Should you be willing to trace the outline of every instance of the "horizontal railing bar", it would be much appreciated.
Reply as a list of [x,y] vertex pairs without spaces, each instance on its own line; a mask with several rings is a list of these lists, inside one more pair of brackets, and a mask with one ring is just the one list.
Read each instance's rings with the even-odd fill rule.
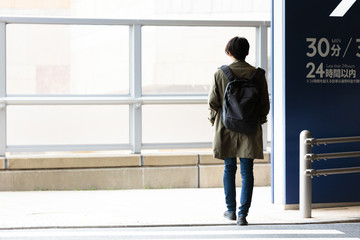
[[138,103],[141,104],[207,104],[207,96],[186,96],[178,97],[143,97],[139,98],[123,97],[8,97],[0,99],[0,103],[8,105],[97,105],[134,104]]
[[305,160],[318,160],[325,159],[323,160],[330,159],[343,158],[360,157],[360,152],[356,151],[358,152],[347,152],[331,153],[313,154],[306,154],[305,156]]
[[138,102],[136,99],[129,97],[8,97],[4,99],[0,99],[0,103],[2,102],[8,105],[79,105],[86,105],[109,104],[130,104]]
[[[58,151],[90,151],[113,150],[130,150],[130,144],[89,144],[87,145],[11,145],[6,147],[6,152],[37,152]],[[142,149],[153,149],[157,148],[166,149],[182,149],[207,148],[211,148],[211,142],[190,142],[188,143],[148,143],[142,144]]]
[[[99,98],[104,97],[123,98],[130,97],[130,94],[71,94],[53,95],[49,94],[47,95],[43,95],[33,94],[35,95],[27,94],[13,94],[9,95],[9,94],[5,96],[8,98],[59,98]],[[208,95],[207,93],[185,94],[177,94],[173,93],[175,94],[142,94],[141,97],[144,98],[155,98],[174,97],[207,97]]]
[[360,142],[360,136],[356,136],[352,137],[348,137],[330,138],[325,138],[319,139],[311,138],[307,138],[305,141],[306,144],[317,145],[322,144],[326,144],[343,143],[356,142]]
[[8,94],[4,97],[12,99],[21,98],[47,98],[95,98],[93,99],[100,98],[110,98],[108,97],[115,98],[126,98],[130,97],[130,94]]
[[91,151],[112,150],[130,150],[130,145],[128,144],[86,144],[82,145],[10,145],[6,147],[6,151],[9,152],[37,152],[58,151]]
[[208,97],[206,96],[196,96],[198,97],[192,96],[189,96],[185,97],[142,97],[140,98],[140,102],[143,104],[207,104],[208,100]]
[[360,172],[360,167],[352,167],[348,168],[344,168],[328,169],[317,170],[313,169],[308,169],[305,171],[305,175],[308,176],[315,176],[328,175],[341,174],[352,173],[356,173]]
[[210,142],[191,142],[187,143],[143,143],[142,145],[142,149],[185,149],[207,148],[211,148],[212,147],[212,143]]
[[132,25],[155,26],[182,26],[213,27],[252,27],[265,26],[270,27],[270,21],[250,21],[228,20],[162,20],[140,19],[122,19],[80,18],[65,18],[53,17],[49,18],[45,17],[10,17],[4,16],[0,18],[0,22],[4,22],[10,24],[49,24],[72,25]]

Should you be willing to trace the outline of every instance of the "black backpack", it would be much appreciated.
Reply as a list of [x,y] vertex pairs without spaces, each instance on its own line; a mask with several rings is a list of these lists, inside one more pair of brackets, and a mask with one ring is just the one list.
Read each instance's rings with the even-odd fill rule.
[[265,73],[264,69],[258,68],[250,79],[242,78],[236,78],[230,69],[226,64],[220,67],[228,79],[228,83],[225,90],[224,95],[223,107],[222,112],[222,121],[225,127],[233,131],[247,134],[255,132],[258,126],[259,122],[259,107],[258,107],[260,96],[257,86],[256,80],[260,79]]

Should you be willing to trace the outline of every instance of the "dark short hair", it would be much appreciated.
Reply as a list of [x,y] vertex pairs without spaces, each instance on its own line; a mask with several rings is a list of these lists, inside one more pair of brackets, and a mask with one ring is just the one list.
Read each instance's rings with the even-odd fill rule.
[[250,46],[249,43],[246,38],[240,37],[235,37],[231,39],[230,39],[226,46],[225,51],[225,52],[227,55],[231,54],[235,59],[240,60],[245,60],[245,59],[248,54]]

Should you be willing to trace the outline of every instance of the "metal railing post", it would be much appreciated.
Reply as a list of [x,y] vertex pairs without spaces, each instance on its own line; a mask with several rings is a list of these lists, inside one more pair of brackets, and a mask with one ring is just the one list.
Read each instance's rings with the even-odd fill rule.
[[300,152],[299,157],[299,181],[300,185],[299,192],[299,209],[301,214],[303,218],[311,218],[312,202],[312,177],[326,176],[335,174],[360,173],[360,167],[339,168],[325,169],[315,170],[317,169],[312,169],[312,161],[324,159],[325,160],[329,159],[344,158],[360,157],[360,151],[328,153],[312,154],[312,147],[315,145],[334,143],[356,142],[360,142],[360,136],[353,137],[331,138],[327,138],[317,139],[313,138],[310,132],[306,130],[301,132],[300,137],[299,148]]
[[305,142],[306,139],[312,136],[310,132],[306,130],[301,132],[300,137],[299,149],[300,149],[299,161],[300,169],[299,175],[300,179],[300,193],[299,206],[300,212],[303,218],[311,218],[312,200],[312,191],[311,176],[307,176],[305,173],[306,169],[312,169],[311,164],[312,166],[311,160],[306,160],[305,158],[306,154],[312,153],[312,145]]
[[[264,69],[265,69],[266,73],[268,72],[268,58],[267,53],[268,55],[267,42],[267,29],[268,29],[266,25],[261,25],[257,27],[256,28],[256,66],[260,67]],[[266,123],[262,125],[263,137],[263,145],[264,151],[266,151],[268,136],[267,132],[268,124]],[[268,77],[267,80],[269,81]]]
[[6,23],[4,22],[0,22],[0,153],[0,157],[4,157],[6,152],[6,102],[1,100],[6,98],[6,93]]
[[[141,25],[131,25],[130,28],[130,83],[130,94],[132,98],[138,99],[142,96],[141,71]],[[141,131],[142,127],[142,107],[141,103],[134,103],[129,105],[129,137],[130,141],[131,149],[133,153],[141,153],[142,135]]]
[[256,65],[266,70],[267,72],[268,68],[268,55],[267,57],[268,51],[268,41],[267,43],[268,33],[267,35],[268,27],[265,25],[261,25],[256,28]]

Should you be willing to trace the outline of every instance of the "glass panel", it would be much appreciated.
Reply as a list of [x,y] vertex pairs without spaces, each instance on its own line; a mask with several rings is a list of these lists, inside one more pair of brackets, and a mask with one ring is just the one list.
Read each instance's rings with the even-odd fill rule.
[[8,24],[7,29],[7,94],[21,94],[38,95],[61,94],[65,95],[80,94],[128,94],[129,90],[129,31],[128,26],[96,26],[38,25]]
[[231,63],[231,59],[226,55],[224,50],[227,43],[233,36],[242,36],[247,38],[250,44],[250,52],[247,61],[254,66],[255,60],[255,28],[211,27],[149,27],[142,27],[143,40],[142,41],[142,74],[143,94],[208,94],[213,76],[214,72],[222,65]]
[[207,105],[200,104],[202,105],[144,105],[142,108],[143,123],[142,125],[143,129],[142,135],[143,139],[143,143],[153,143],[198,142],[212,142],[214,130],[207,118],[208,116],[208,110]]
[[96,105],[86,106],[82,105],[68,106],[60,106],[7,106],[7,145],[39,145],[66,144],[116,144],[129,143],[129,106],[104,106]]

